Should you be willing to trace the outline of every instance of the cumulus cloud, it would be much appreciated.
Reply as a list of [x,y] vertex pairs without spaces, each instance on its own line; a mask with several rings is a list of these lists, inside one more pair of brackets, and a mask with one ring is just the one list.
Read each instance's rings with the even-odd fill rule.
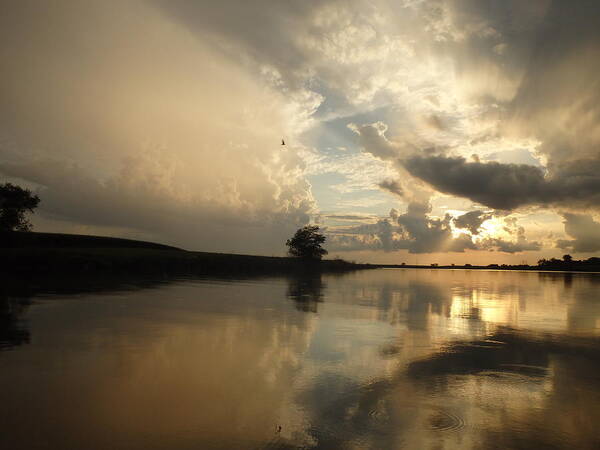
[[397,245],[398,241],[395,235],[395,228],[388,219],[381,219],[373,224],[365,224],[352,227],[336,229],[327,229],[328,236],[327,246],[330,251],[378,250],[391,251],[398,249]]
[[394,208],[390,212],[390,217],[380,220],[374,224],[369,224],[338,230],[331,230],[330,245],[333,250],[348,250],[381,249],[385,251],[407,250],[411,253],[463,252],[467,249],[477,249],[469,236],[464,234],[454,238],[450,226],[451,216],[447,215],[442,219],[428,217],[432,206],[421,203],[410,203],[405,214],[399,214]]
[[529,251],[538,251],[542,249],[542,244],[538,241],[530,241],[526,236],[525,228],[517,224],[517,217],[508,217],[503,220],[506,225],[503,230],[514,239],[508,240],[500,237],[492,236],[487,236],[477,242],[478,247],[483,250],[497,251],[507,253],[517,253]]
[[558,248],[569,250],[576,252],[594,252],[600,250],[600,223],[595,221],[592,216],[588,215],[574,214],[568,213],[563,216],[564,218],[565,232],[574,239],[567,240],[558,240],[556,244]]
[[516,240],[507,240],[499,237],[487,236],[474,240],[472,236],[466,233],[454,234],[451,224],[457,221],[478,232],[481,224],[493,217],[481,211],[474,211],[454,218],[448,213],[442,218],[430,217],[431,205],[427,203],[410,202],[404,214],[399,214],[397,210],[391,209],[389,217],[380,219],[377,223],[349,227],[329,228],[328,233],[329,237],[328,244],[331,251],[382,250],[388,252],[402,250],[415,254],[432,253],[462,252],[469,250],[497,251],[511,254],[529,251],[539,251],[542,247],[540,242],[528,240],[523,227],[512,226],[515,230]]
[[242,249],[252,252],[273,252],[273,241],[283,242],[298,227],[308,223],[312,202],[310,198],[297,195],[298,186],[291,185],[281,191],[275,183],[262,200],[256,198],[257,192],[244,191],[235,179],[225,179],[206,190],[192,191],[189,184],[181,182],[182,168],[147,157],[128,158],[116,174],[101,180],[77,165],[65,165],[63,161],[46,160],[17,164],[0,164],[0,172],[12,177],[36,183],[41,200],[40,211],[46,218],[94,226],[102,231],[103,227],[127,230],[129,234],[154,237],[176,245],[195,249],[216,250],[227,248],[231,251]]
[[539,251],[542,247],[541,243],[534,241],[529,241],[523,236],[519,236],[517,241],[508,241],[501,238],[486,238],[479,243],[479,249],[494,250],[507,253],[518,253],[526,251]]

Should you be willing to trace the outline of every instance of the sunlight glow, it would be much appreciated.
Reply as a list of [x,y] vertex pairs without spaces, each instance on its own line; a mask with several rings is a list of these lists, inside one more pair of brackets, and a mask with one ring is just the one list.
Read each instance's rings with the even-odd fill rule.
[[494,237],[494,238],[508,235],[504,229],[505,225],[501,219],[497,218],[493,218],[484,222],[480,227],[480,235],[483,237]]

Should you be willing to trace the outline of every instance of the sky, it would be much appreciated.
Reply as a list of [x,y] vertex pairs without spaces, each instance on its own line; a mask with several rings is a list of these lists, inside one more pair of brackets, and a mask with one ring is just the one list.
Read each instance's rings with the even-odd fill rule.
[[157,241],[193,250],[276,255],[285,254],[285,240],[304,224],[317,223],[325,233],[330,256],[373,263],[534,263],[539,259],[570,254],[579,259],[600,253],[600,3],[594,0],[563,1],[541,0],[220,0],[36,1],[0,2],[0,182],[13,182],[37,191],[42,201],[32,220],[35,230],[116,236]]

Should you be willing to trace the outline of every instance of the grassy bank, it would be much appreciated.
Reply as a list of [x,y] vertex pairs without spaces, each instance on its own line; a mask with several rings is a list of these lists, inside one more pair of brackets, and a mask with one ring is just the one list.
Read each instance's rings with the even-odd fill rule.
[[65,274],[124,273],[177,275],[182,274],[248,275],[257,274],[282,274],[310,270],[329,272],[339,272],[370,268],[374,266],[351,263],[341,260],[307,261],[296,258],[243,255],[187,251],[155,243],[103,237],[44,233],[0,233],[0,269],[4,274],[43,275],[55,273]]
[[26,232],[0,232],[0,249],[15,248],[33,248],[37,249],[44,248],[139,248],[163,250],[181,250],[175,247],[151,242],[119,238],[101,236],[54,233]]

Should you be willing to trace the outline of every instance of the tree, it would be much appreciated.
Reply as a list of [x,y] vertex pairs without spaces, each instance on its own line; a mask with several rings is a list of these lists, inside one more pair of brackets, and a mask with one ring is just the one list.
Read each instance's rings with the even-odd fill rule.
[[572,262],[572,256],[568,254],[564,254],[566,255],[563,255],[563,261],[568,262]]
[[31,223],[26,219],[25,214],[29,212],[33,213],[34,208],[38,206],[40,200],[38,196],[34,194],[30,191],[10,183],[6,183],[0,186],[0,231],[29,231],[31,228]]
[[313,260],[319,260],[329,252],[321,247],[327,238],[319,232],[319,227],[314,225],[307,225],[302,228],[297,230],[294,236],[286,241],[286,244],[289,248],[288,253],[292,256]]

